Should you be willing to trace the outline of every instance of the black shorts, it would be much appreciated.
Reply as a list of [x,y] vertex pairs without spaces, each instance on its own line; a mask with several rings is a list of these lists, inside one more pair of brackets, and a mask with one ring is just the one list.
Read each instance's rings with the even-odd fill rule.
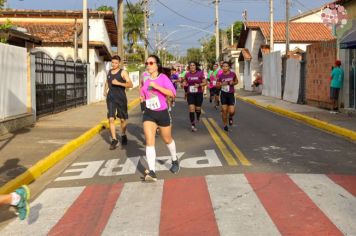
[[162,111],[154,111],[146,108],[143,114],[143,122],[147,121],[151,121],[157,124],[158,126],[163,127],[167,127],[171,125],[172,123],[171,115],[167,109]]
[[146,102],[144,101],[140,103],[140,107],[142,112],[145,110],[146,106]]
[[330,87],[330,99],[334,100],[338,100],[340,88],[336,88]]
[[232,106],[235,105],[235,98],[234,93],[231,93],[221,92],[220,99],[221,97],[221,104],[224,105]]
[[201,107],[203,102],[203,93],[188,93],[187,99],[188,105],[195,105],[197,107]]
[[107,99],[107,111],[108,109],[107,117],[110,118],[116,118],[116,117],[120,119],[128,119],[128,112],[127,103],[118,103],[109,99]]
[[211,89],[210,87],[210,96],[214,96],[217,95],[216,87],[212,87]]

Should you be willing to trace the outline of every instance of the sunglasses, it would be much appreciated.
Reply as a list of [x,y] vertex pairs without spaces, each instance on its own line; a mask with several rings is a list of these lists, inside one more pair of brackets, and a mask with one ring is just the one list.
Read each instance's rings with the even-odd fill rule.
[[147,66],[150,65],[151,66],[155,64],[157,62],[153,62],[151,61],[149,62],[145,62],[146,67]]

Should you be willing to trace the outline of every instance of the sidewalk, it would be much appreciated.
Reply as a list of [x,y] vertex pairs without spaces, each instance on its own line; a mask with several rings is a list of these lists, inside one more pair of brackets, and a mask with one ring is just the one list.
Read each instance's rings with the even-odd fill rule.
[[289,102],[276,98],[264,96],[255,92],[246,91],[242,90],[238,90],[237,94],[240,98],[245,99],[251,99],[264,106],[271,105],[293,112],[328,123],[334,125],[356,132],[356,113],[350,114],[340,113],[336,114],[332,114],[327,110],[321,109],[313,106],[297,104]]
[[[99,124],[102,120],[106,118],[106,103],[104,101],[97,103],[78,107],[59,113],[43,117],[38,120],[34,127],[25,128],[16,132],[0,136],[0,187],[12,179],[23,173],[39,161],[72,140],[78,137],[93,127]],[[134,89],[127,92],[128,102],[132,101],[138,97],[138,90]]]

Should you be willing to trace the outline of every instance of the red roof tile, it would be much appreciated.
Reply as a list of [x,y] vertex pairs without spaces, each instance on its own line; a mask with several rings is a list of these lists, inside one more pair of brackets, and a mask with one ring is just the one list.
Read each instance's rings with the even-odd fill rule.
[[[21,22],[13,22],[14,25],[27,29],[28,33],[37,37],[41,38],[43,43],[72,43],[74,40],[74,33],[75,25],[72,23],[41,23],[35,22],[37,23]],[[81,28],[78,23],[78,29],[80,29]]]
[[[316,42],[330,40],[335,39],[330,29],[321,23],[298,23],[292,22],[294,23],[290,23],[290,42]],[[274,22],[274,42],[285,42],[286,40],[285,34],[286,22]],[[269,41],[270,35],[270,22],[247,22],[247,27],[253,29],[260,29],[265,38]]]

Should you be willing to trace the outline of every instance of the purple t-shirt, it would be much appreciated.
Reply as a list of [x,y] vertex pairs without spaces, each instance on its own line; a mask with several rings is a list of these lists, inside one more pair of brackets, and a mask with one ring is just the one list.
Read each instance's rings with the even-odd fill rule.
[[204,72],[202,71],[196,71],[195,73],[187,72],[185,76],[185,78],[188,84],[188,92],[191,93],[203,93],[202,86],[200,86],[196,89],[194,89],[194,85],[197,84],[201,84],[205,78],[204,76]]
[[[223,74],[218,75],[218,82],[220,82],[220,83],[233,81],[236,77],[236,74],[234,72],[230,71],[231,72],[227,74],[221,73]],[[229,93],[233,93],[235,92],[234,85],[225,85],[227,86],[222,85],[221,87],[221,91]]]
[[146,107],[151,110],[158,111],[160,111],[168,109],[168,106],[166,100],[166,95],[165,95],[159,91],[149,86],[150,82],[153,82],[162,87],[171,90],[173,93],[175,97],[176,93],[176,90],[173,85],[169,78],[165,75],[161,73],[156,79],[152,79],[150,78],[145,81],[141,89],[141,93],[144,97],[146,102]]

